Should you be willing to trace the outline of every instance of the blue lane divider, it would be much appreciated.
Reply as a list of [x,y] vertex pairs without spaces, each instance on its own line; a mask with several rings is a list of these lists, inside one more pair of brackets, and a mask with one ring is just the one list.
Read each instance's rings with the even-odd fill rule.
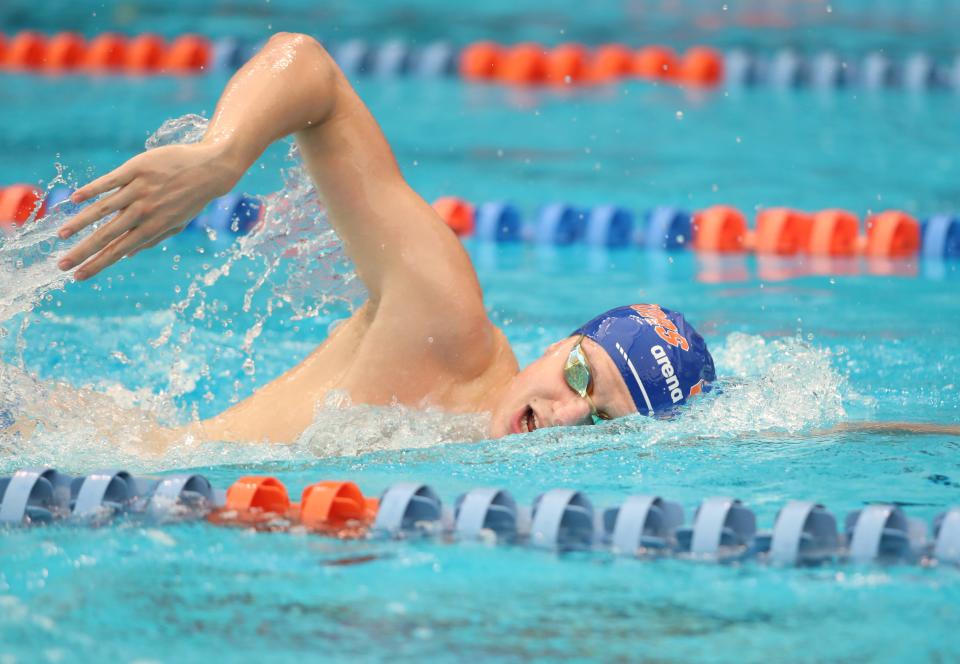
[[[869,89],[902,88],[917,91],[945,89],[960,89],[960,58],[951,61],[940,61],[923,52],[913,53],[902,59],[893,59],[878,50],[856,55],[844,55],[829,51],[801,53],[787,47],[771,53],[755,53],[737,47],[724,54],[724,82],[732,86],[767,86],[788,89],[810,86],[825,90],[849,87],[861,87]],[[374,44],[359,38],[344,41],[324,43],[345,74],[357,76],[369,75],[388,78],[411,76],[434,78],[456,76],[461,50],[448,42],[438,41],[421,45],[394,40]],[[262,47],[263,42],[246,43],[231,36],[213,40],[210,70],[228,72],[238,68]]]
[[[505,201],[489,201],[476,206],[473,237],[481,242],[506,243],[526,240],[544,244],[565,245],[581,241],[591,246],[614,248],[623,248],[634,244],[650,250],[681,251],[692,248],[693,215],[690,211],[668,206],[655,207],[638,216],[643,222],[638,229],[637,218],[629,208],[610,204],[601,205],[588,209],[565,203],[552,203],[541,208],[533,221],[525,226],[522,213],[517,206]],[[226,234],[243,234],[249,232],[260,220],[264,211],[262,201],[256,197],[239,193],[232,193],[214,200],[206,210],[188,224],[189,229],[209,229]],[[934,261],[960,259],[960,214],[939,214],[921,220],[921,258]],[[55,186],[46,196],[46,208],[72,206],[68,199],[73,190],[65,186]],[[77,210],[67,210],[68,215]]]
[[809,87],[827,90],[849,87],[860,87],[873,90],[899,88],[915,91],[925,91],[943,89],[960,89],[960,59],[949,62],[938,62],[926,53],[914,53],[901,60],[895,60],[878,51],[870,51],[859,57],[845,57],[830,51],[806,55],[798,53],[791,49],[783,49],[771,54],[756,54],[740,49],[733,49],[724,55],[725,81],[729,86],[742,87],[766,85],[783,89]]
[[[778,511],[771,531],[757,532],[755,513],[733,497],[706,498],[695,510],[692,523],[685,523],[683,506],[656,495],[630,495],[621,504],[597,511],[584,493],[563,487],[540,494],[529,509],[519,505],[507,489],[492,487],[474,489],[459,496],[452,511],[444,508],[438,494],[428,485],[410,482],[393,485],[383,492],[369,536],[377,537],[443,536],[444,541],[461,540],[527,546],[561,553],[569,551],[605,551],[618,556],[653,558],[669,556],[712,562],[731,562],[747,560],[780,565],[818,565],[826,562],[864,564],[920,563],[960,566],[960,505],[948,508],[933,519],[933,538],[928,540],[926,523],[909,517],[894,504],[871,504],[846,516],[843,533],[838,533],[837,520],[823,505],[807,501],[790,501]],[[120,517],[163,523],[201,518],[225,504],[225,492],[214,488],[203,475],[181,474],[158,477],[136,476],[122,470],[106,470],[75,477],[48,467],[18,470],[12,476],[0,477],[0,527],[33,526],[61,522],[79,525],[101,525]]]

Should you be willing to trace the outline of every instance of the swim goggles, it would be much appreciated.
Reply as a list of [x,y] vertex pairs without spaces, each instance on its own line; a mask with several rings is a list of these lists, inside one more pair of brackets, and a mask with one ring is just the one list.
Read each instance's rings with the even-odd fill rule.
[[592,423],[597,424],[611,418],[605,414],[599,412],[590,395],[593,382],[591,368],[582,348],[582,342],[586,336],[581,334],[569,354],[563,368],[563,373],[566,383],[573,391],[586,400],[590,408]]

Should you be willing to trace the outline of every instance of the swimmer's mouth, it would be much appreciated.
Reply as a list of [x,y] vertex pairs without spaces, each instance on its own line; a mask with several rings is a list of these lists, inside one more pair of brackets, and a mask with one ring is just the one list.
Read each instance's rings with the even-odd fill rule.
[[515,424],[515,433],[529,433],[541,427],[538,416],[531,406],[527,406],[525,410],[521,412],[517,422]]

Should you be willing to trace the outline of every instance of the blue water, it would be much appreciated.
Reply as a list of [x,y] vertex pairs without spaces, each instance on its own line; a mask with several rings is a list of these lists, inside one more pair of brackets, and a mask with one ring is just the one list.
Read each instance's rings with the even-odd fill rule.
[[[631,419],[594,429],[548,430],[498,441],[481,440],[482,422],[393,409],[320,412],[312,430],[293,446],[185,445],[157,457],[137,444],[138,412],[173,421],[215,413],[303,358],[350,309],[342,301],[306,318],[290,316],[332,283],[299,284],[283,262],[263,290],[250,291],[264,264],[256,250],[182,308],[192,284],[228,259],[230,240],[193,234],[124,262],[101,280],[50,292],[31,313],[3,321],[4,398],[43,407],[52,424],[29,440],[0,439],[0,474],[41,462],[75,473],[116,465],[138,472],[200,471],[222,488],[243,474],[273,474],[295,493],[320,479],[352,479],[373,496],[395,481],[416,479],[433,485],[447,503],[472,486],[505,485],[523,503],[552,486],[582,489],[601,507],[635,493],[659,493],[692,509],[705,496],[730,494],[747,502],[765,528],[788,498],[820,500],[839,516],[872,501],[900,501],[910,515],[927,519],[960,500],[960,441],[953,436],[816,433],[838,422],[865,420],[959,421],[960,305],[957,264],[890,265],[858,265],[854,275],[808,262],[787,266],[751,259],[712,264],[689,254],[470,245],[493,319],[503,326],[523,364],[596,311],[626,302],[652,301],[684,311],[708,339],[722,375],[739,381],[721,395],[705,398],[673,423]],[[717,661],[951,661],[959,657],[960,576],[955,568],[827,566],[813,571],[617,560],[598,554],[559,557],[531,550],[423,542],[340,542],[310,536],[254,534],[199,524],[164,527],[48,528],[0,533],[0,660],[112,657],[127,661],[290,660],[319,655],[329,659]],[[363,81],[357,87],[381,123],[409,180],[427,199],[453,193],[475,201],[510,198],[530,214],[541,204],[557,199],[583,205],[613,202],[641,210],[652,205],[846,207],[859,213],[897,207],[921,215],[960,208],[958,96],[944,95],[744,92],[701,94],[635,84],[571,95],[471,87],[455,82]],[[224,77],[183,80],[44,79],[4,75],[0,87],[0,183],[49,181],[64,163],[68,179],[85,180],[134,154],[165,119],[211,110]],[[946,32],[950,4],[930,2],[910,11],[851,3],[828,28],[853,48],[883,42],[905,52],[921,45],[899,19]],[[201,20],[211,34],[285,27],[318,10],[289,3],[251,4],[233,19],[182,12],[156,21],[173,34],[178,21]],[[411,6],[404,29],[427,39],[448,29],[459,39],[473,36],[451,19],[474,10],[445,10],[426,3]],[[240,184],[247,191],[264,195],[281,187],[287,149],[279,145]],[[329,27],[371,34],[400,8],[376,14],[330,4]],[[548,15],[558,24],[605,26],[630,14],[630,5],[587,11],[579,22],[562,5]],[[710,35],[682,2],[678,43]],[[508,6],[479,12],[478,25],[523,25]],[[123,22],[77,11],[68,19],[87,32]],[[158,10],[144,2],[123,27],[145,30]],[[56,19],[24,8],[4,29]],[[769,31],[742,29],[737,36],[771,40]],[[245,348],[245,336],[263,318],[262,333]],[[536,20],[527,35],[538,37],[547,19]],[[268,303],[287,303],[266,317]]]

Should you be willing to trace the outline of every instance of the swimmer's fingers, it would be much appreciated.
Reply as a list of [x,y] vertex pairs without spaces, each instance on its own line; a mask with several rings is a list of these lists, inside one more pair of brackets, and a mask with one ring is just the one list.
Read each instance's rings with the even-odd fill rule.
[[105,192],[125,185],[132,181],[134,177],[133,167],[131,165],[131,160],[114,170],[96,179],[73,192],[70,199],[74,204],[79,204]]
[[98,228],[95,232],[71,249],[58,263],[58,267],[62,270],[67,270],[82,263],[95,254],[102,251],[116,239],[134,227],[141,220],[140,203],[133,202],[109,223]]
[[91,259],[82,265],[74,274],[75,279],[82,281],[94,276],[132,252],[146,241],[151,239],[150,232],[141,225],[136,227],[115,239]]
[[66,239],[95,222],[115,212],[130,206],[137,199],[135,187],[125,186],[118,191],[87,207],[62,226],[58,234],[61,239]]

